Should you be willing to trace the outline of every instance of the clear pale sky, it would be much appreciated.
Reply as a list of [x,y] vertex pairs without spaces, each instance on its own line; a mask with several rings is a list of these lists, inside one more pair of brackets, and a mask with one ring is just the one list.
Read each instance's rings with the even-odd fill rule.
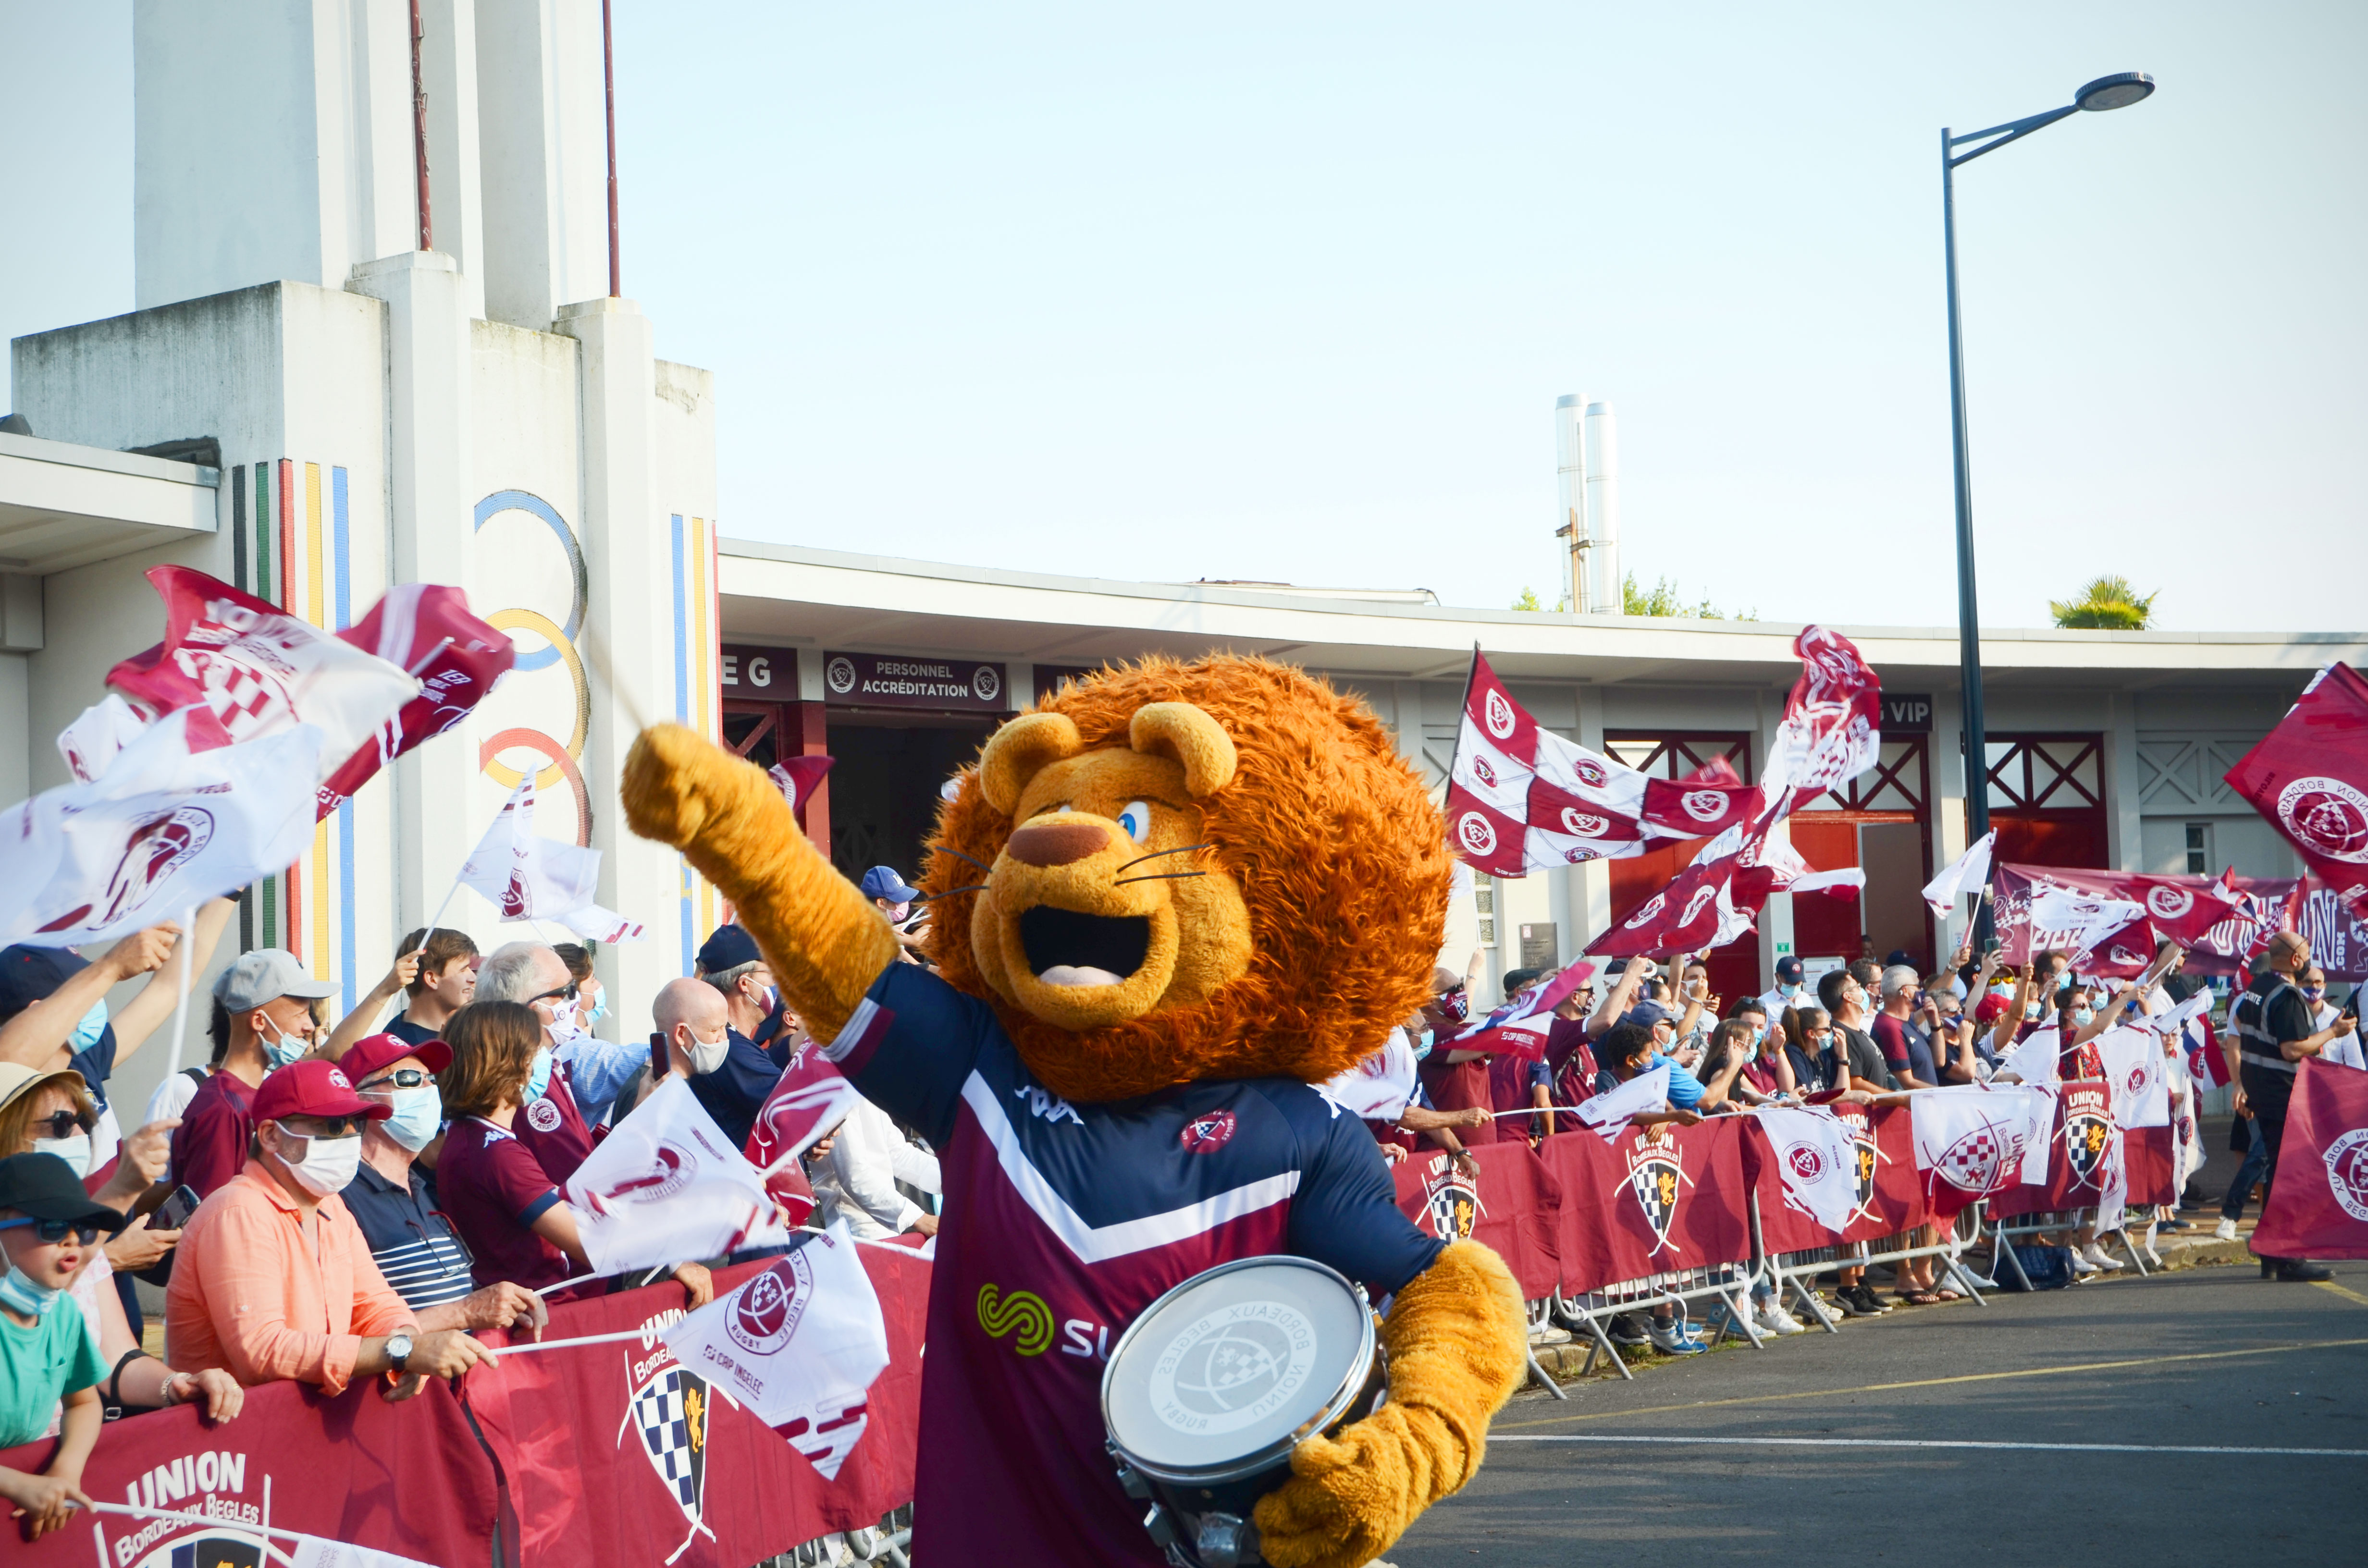
[[[1620,410],[1624,560],[1640,576],[1775,619],[1947,625],[1955,618],[1937,137],[2055,107],[2091,76],[2147,69],[2161,90],[2136,108],[2073,119],[1960,171],[1960,222],[1985,620],[2031,626],[2096,571],[2129,574],[2169,629],[2363,627],[2363,449],[2368,8],[2356,4],[1693,6],[663,5],[616,0],[625,290],[655,319],[660,353],[718,373],[723,520],[727,534],[1001,567],[1164,580],[1205,576],[1436,588],[1450,603],[1497,607],[1557,587],[1553,401],[1577,391]],[[131,307],[130,7],[0,0],[0,336],[112,314]]]

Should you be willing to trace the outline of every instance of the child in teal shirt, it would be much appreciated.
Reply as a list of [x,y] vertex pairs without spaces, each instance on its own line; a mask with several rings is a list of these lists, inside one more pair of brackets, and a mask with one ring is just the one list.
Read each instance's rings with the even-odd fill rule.
[[28,1540],[69,1523],[73,1504],[87,1504],[80,1481],[103,1422],[98,1388],[107,1372],[83,1313],[64,1292],[100,1235],[120,1230],[124,1216],[90,1199],[67,1163],[50,1153],[27,1153],[0,1160],[0,1248],[8,1267],[0,1280],[0,1449],[40,1439],[63,1399],[62,1436],[50,1465],[38,1475],[0,1466],[0,1496],[14,1504]]

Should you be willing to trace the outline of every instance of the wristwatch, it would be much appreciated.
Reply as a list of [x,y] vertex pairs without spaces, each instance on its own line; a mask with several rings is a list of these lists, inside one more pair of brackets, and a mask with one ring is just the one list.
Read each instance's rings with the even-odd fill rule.
[[405,1372],[407,1361],[414,1349],[413,1339],[409,1334],[400,1332],[389,1336],[385,1342],[385,1349],[395,1373],[402,1374]]

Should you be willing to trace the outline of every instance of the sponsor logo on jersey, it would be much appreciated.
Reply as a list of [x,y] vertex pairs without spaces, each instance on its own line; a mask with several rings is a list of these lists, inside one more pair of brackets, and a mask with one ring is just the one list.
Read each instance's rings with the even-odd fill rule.
[[1051,1346],[1055,1333],[1053,1315],[1042,1297],[1025,1290],[1004,1293],[993,1283],[982,1285],[975,1306],[981,1329],[993,1339],[1012,1338],[1014,1350],[1022,1358],[1039,1356]]

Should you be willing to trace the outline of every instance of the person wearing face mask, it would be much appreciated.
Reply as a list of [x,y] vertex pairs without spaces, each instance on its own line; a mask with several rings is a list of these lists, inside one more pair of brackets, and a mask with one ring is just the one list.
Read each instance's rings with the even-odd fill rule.
[[[717,928],[699,950],[697,980],[712,988],[726,1005],[726,1056],[712,1091],[722,1097],[728,1084],[733,1093],[758,1107],[788,1063],[791,1046],[799,1034],[794,1020],[783,1007],[770,971],[752,937],[741,926],[729,925]],[[757,1042],[771,1028],[770,1045]]]
[[[620,1094],[647,1068],[648,1055],[643,1045],[602,1040],[585,1032],[580,1020],[580,988],[553,948],[540,943],[521,942],[505,945],[487,959],[479,972],[473,1006],[497,1001],[515,1002],[531,1008],[542,1024],[542,1040],[532,1063],[514,1136],[534,1154],[553,1183],[564,1186],[592,1148],[591,1126],[608,1117]],[[465,1008],[447,1028],[447,1040],[467,1014]]]
[[898,956],[902,961],[923,964],[928,913],[920,892],[907,885],[894,867],[875,866],[866,872],[860,882],[861,892],[881,911],[895,933],[899,946]]
[[[1423,1033],[1416,1039],[1417,1047],[1423,1051],[1417,1069],[1418,1079],[1435,1110],[1450,1115],[1468,1110],[1493,1111],[1486,1052],[1446,1049],[1444,1042],[1463,1029],[1468,1021],[1470,987],[1477,982],[1484,956],[1475,949],[1467,975],[1461,977],[1443,966],[1434,967],[1430,1000],[1420,1011]],[[1492,1119],[1475,1120],[1459,1131],[1461,1144],[1469,1146],[1496,1141],[1497,1128]]]
[[1812,1000],[1804,981],[1804,971],[1802,960],[1796,956],[1787,955],[1777,959],[1775,966],[1776,985],[1758,998],[1769,1018],[1781,1018],[1786,1009],[1798,1007]]
[[362,1098],[387,1106],[387,1117],[369,1122],[362,1133],[361,1165],[339,1196],[359,1227],[384,1279],[416,1311],[421,1330],[501,1328],[518,1324],[539,1326],[548,1319],[540,1298],[507,1280],[479,1289],[472,1279],[469,1255],[437,1205],[431,1180],[416,1158],[440,1130],[443,1112],[436,1075],[450,1066],[451,1050],[439,1039],[416,1044],[386,1032],[356,1042],[337,1063]]
[[696,1098],[736,1148],[746,1144],[758,1113],[781,1074],[744,1038],[734,1041],[726,1002],[717,989],[701,980],[677,979],[662,987],[652,1004],[655,1030],[652,1042],[666,1055],[668,1075],[685,1078]]
[[173,1137],[168,1180],[190,1187],[202,1199],[227,1184],[245,1166],[256,1117],[252,1108],[257,1092],[270,1074],[307,1056],[317,1033],[310,1002],[335,994],[334,983],[314,980],[293,955],[281,949],[259,949],[243,954],[215,980],[211,1028],[219,1066],[192,1097]]
[[11,1447],[40,1438],[63,1399],[62,1439],[47,1468],[37,1475],[0,1466],[0,1496],[23,1514],[31,1539],[70,1522],[69,1504],[91,1501],[80,1487],[83,1470],[93,1450],[104,1419],[98,1388],[106,1371],[99,1351],[79,1313],[63,1301],[66,1287],[95,1247],[98,1234],[120,1229],[122,1216],[91,1200],[63,1162],[48,1154],[22,1154],[0,1160],[0,1251],[7,1268],[0,1282],[0,1447]]
[[477,1344],[457,1329],[427,1330],[416,1313],[386,1282],[341,1195],[361,1166],[363,1126],[391,1116],[388,1104],[359,1096],[338,1064],[314,1057],[269,1074],[253,1096],[253,1153],[241,1171],[204,1201],[187,1226],[166,1299],[167,1341],[185,1368],[222,1368],[245,1385],[297,1380],[336,1395],[356,1379],[387,1376],[392,1399],[416,1395],[427,1376],[453,1377],[488,1358]]

